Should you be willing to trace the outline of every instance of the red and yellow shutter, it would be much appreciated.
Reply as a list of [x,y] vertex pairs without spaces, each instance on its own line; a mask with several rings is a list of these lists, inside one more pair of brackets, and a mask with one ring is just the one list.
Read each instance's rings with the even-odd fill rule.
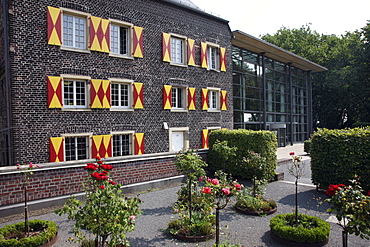
[[143,109],[144,107],[144,95],[143,90],[144,92],[143,83],[139,83],[135,82],[134,84],[133,82],[134,92],[134,97],[133,108],[136,109]]
[[201,42],[201,67],[204,68],[208,68],[208,64],[207,51],[207,43]]
[[225,91],[221,90],[220,93],[220,109],[223,110],[227,110],[227,91]]
[[187,49],[188,61],[188,65],[195,66],[195,41],[192,39],[187,39]]
[[196,89],[194,88],[188,88],[188,110],[196,110]]
[[170,46],[170,39],[171,35],[167,33],[162,33],[162,57],[163,61],[167,62],[171,62],[171,58],[170,51],[171,51]]
[[226,71],[226,49],[222,47],[220,47],[220,71]]
[[47,16],[48,34],[48,44],[61,46],[62,44],[62,40],[61,19],[61,11],[60,9],[48,6]]
[[208,110],[209,106],[208,105],[208,89],[202,89],[202,110]]
[[91,86],[90,93],[91,103],[90,107],[93,108],[110,108],[110,81],[108,80],[95,79],[91,79],[90,84],[91,82]]
[[62,108],[63,105],[62,100],[62,79],[61,77],[51,76],[47,76],[47,82],[48,102],[48,108]]
[[172,86],[170,85],[164,85],[163,88],[163,109],[172,109]]
[[50,162],[60,162],[64,161],[64,143],[63,145],[64,138],[62,137],[51,137],[49,141],[49,148]]
[[136,57],[143,58],[143,28],[141,27],[134,26],[133,29],[133,56]]
[[100,158],[112,157],[112,136],[110,135],[94,135],[96,136],[92,136],[92,157],[96,157],[97,156],[102,157]]
[[110,24],[109,20],[103,19],[99,17],[91,16],[90,19],[90,50],[104,52],[110,53]]
[[209,134],[209,130],[207,129],[203,129],[202,132],[202,148],[209,148],[209,142],[208,144]]
[[144,133],[135,133],[134,136],[135,138],[134,139],[135,155],[144,154]]

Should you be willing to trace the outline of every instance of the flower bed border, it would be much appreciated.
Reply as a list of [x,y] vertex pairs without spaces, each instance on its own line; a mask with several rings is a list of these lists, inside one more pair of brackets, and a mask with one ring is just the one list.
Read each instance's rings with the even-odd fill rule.
[[329,240],[329,238],[323,241],[314,243],[301,243],[281,238],[271,231],[270,230],[270,235],[272,239],[280,243],[290,247],[320,247],[325,245],[328,244]]
[[255,211],[250,211],[241,207],[234,205],[235,210],[246,215],[258,216],[262,215],[266,214],[264,215],[269,215],[275,213],[277,211],[277,207],[274,208],[268,211],[261,211],[263,212]]

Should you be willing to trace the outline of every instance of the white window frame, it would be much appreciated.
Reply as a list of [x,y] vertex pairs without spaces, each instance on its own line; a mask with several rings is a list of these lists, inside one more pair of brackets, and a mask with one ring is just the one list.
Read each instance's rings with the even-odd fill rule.
[[[64,8],[60,8],[62,13],[62,21],[61,25],[62,39],[62,44],[61,49],[66,50],[79,52],[90,53],[90,50],[88,50],[89,30],[89,26],[88,22],[89,18],[91,15],[90,14],[74,10]],[[80,18],[84,20],[84,45],[83,47],[79,47],[75,45],[76,39],[75,26],[74,26],[76,18]],[[64,37],[65,39],[64,18],[65,16],[69,16],[73,17],[73,28],[72,26],[73,31],[72,35],[73,43],[71,46],[67,46]]]
[[[171,65],[188,67],[187,66],[187,37],[180,35],[172,33],[170,33],[170,45]],[[180,44],[181,49],[180,54],[180,59],[177,54],[179,54],[178,49],[178,45],[181,40],[182,44]],[[175,45],[176,45],[176,47],[172,46]],[[182,60],[181,58],[182,55]]]
[[[67,75],[62,74],[64,75],[61,75],[62,79],[62,98],[63,106],[62,110],[92,110],[89,108],[90,98],[90,85],[88,82],[90,81],[91,77],[87,76]],[[75,105],[76,97],[76,90],[75,83],[78,81],[83,81],[85,84],[85,105]],[[66,81],[73,81],[74,85],[73,86],[73,96],[74,104],[72,105],[68,105],[64,104],[65,96],[65,89],[64,82]]]
[[[208,111],[211,112],[220,112],[220,97],[221,89],[219,88],[209,88],[208,86],[207,90],[208,88]],[[213,103],[217,104],[216,105],[215,108]],[[212,97],[215,96],[215,99]]]
[[169,152],[175,152],[172,148],[172,133],[175,132],[183,132],[184,134],[184,142],[183,149],[189,149],[189,127],[172,127],[174,128],[169,128]]
[[76,145],[74,149],[75,154],[74,154],[77,159],[69,160],[67,160],[67,154],[66,156],[67,151],[66,144],[66,138],[73,138],[75,139],[81,137],[86,138],[86,145],[87,143],[86,150],[86,159],[90,159],[91,157],[91,141],[92,133],[81,133],[77,134],[64,134],[60,135],[64,138],[63,146],[64,144],[64,156],[66,161],[76,161],[81,159],[78,159],[78,150]]
[[[117,57],[129,59],[133,59],[133,34],[132,30],[133,28],[133,24],[131,23],[126,22],[113,19],[109,19],[111,28],[110,31],[110,51],[109,55],[115,57]],[[122,54],[119,52],[113,52],[113,43],[114,41],[112,36],[113,34],[112,30],[113,26],[122,27],[127,28],[127,41],[126,39],[127,45],[126,43],[127,50],[126,54]],[[121,41],[119,36],[118,39],[118,48],[120,47]]]
[[[113,111],[133,111],[133,85],[134,81],[132,80],[124,79],[112,78],[108,78],[111,84],[111,106],[110,110]],[[127,85],[128,87],[128,106],[120,106],[122,105],[117,106],[113,106],[112,101],[113,96],[112,92],[113,88],[113,84]]]
[[207,42],[207,56],[208,66],[208,70],[218,71],[219,73],[220,69],[220,47],[219,45]]
[[[111,132],[112,138],[112,156],[115,157],[121,157],[119,156],[115,156],[114,153],[114,142],[113,140],[114,136],[125,135],[129,135],[129,155],[134,155],[134,137],[135,131],[119,131],[117,132]],[[120,147],[121,149],[121,153],[122,151],[122,147]],[[124,156],[128,156],[128,155],[124,155]]]
[[[171,110],[174,111],[187,111],[187,91],[187,87],[173,86],[171,88],[172,93],[172,97],[171,102],[172,102],[172,106]],[[178,93],[180,89],[181,91],[182,103],[182,107],[179,107],[178,102]],[[175,93],[174,91],[175,89]]]

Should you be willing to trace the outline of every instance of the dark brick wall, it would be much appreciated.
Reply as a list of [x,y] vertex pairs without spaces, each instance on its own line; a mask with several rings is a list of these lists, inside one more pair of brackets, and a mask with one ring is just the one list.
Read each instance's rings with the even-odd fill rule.
[[[145,153],[168,152],[168,130],[162,130],[163,122],[167,122],[170,127],[189,127],[190,147],[201,147],[201,130],[214,125],[232,129],[232,98],[231,32],[226,22],[161,1],[137,0],[126,1],[116,0],[107,1],[89,0],[60,1],[56,0],[11,0],[9,6],[11,10],[10,19],[10,29],[12,98],[13,125],[20,126],[14,133],[15,163],[31,162],[36,163],[49,162],[49,138],[67,134],[91,132],[95,135],[100,134],[107,134],[111,131],[133,130],[145,134]],[[111,57],[106,53],[93,51],[89,54],[61,50],[59,46],[47,45],[47,6],[65,7],[86,12],[105,19],[112,18],[129,22],[144,28],[144,58],[126,59]],[[139,109],[132,112],[113,112],[108,109],[97,109],[75,112],[47,108],[46,76],[65,74],[87,75],[93,78],[125,78],[144,83],[144,99],[145,109]],[[227,72],[208,71],[197,66],[181,67],[172,66],[168,63],[162,62],[162,32],[172,32],[195,40],[196,48],[196,63],[200,64],[200,42],[212,42],[226,48],[227,62]],[[171,78],[184,80],[189,87],[195,87],[197,110],[184,113],[176,113],[162,109],[162,85],[170,83]],[[228,92],[228,110],[217,113],[211,113],[201,110],[201,87],[218,87]]]
[[[33,170],[34,172],[27,187],[28,200],[34,200],[78,193],[83,191],[82,183],[89,174],[83,168],[84,164],[80,164],[63,168],[55,168],[50,164],[40,164],[41,168]],[[122,185],[142,182],[179,175],[173,162],[173,156],[157,158],[148,160],[144,163],[140,161],[125,162],[112,164],[114,168],[112,172],[111,177],[114,181]],[[24,202],[24,191],[21,185],[23,180],[23,174],[18,170],[13,169],[13,171],[6,173],[1,173],[0,176],[0,206],[12,204]]]

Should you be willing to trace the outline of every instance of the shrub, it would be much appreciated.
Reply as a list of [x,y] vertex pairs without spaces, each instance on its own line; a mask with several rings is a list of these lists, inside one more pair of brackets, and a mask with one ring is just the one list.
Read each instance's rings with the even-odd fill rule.
[[370,190],[370,152],[368,151],[370,148],[370,128],[355,128],[357,129],[336,130],[320,129],[313,134],[312,138],[311,153],[310,152],[311,159],[312,181],[321,188],[325,189],[331,184],[344,184],[349,180],[353,178],[356,174],[360,176],[362,182],[362,187],[366,190]]
[[36,219],[34,220],[28,221],[30,230],[30,234],[36,231],[40,231],[40,234],[34,235],[26,238],[14,239],[16,238],[8,239],[4,239],[10,234],[24,233],[25,224],[23,222],[15,223],[17,224],[8,225],[0,229],[0,247],[11,247],[15,246],[20,247],[36,247],[46,243],[53,239],[57,235],[58,228],[55,222],[49,221],[45,221]]
[[[251,152],[259,153],[262,158],[266,159],[267,172],[266,173],[266,179],[270,181],[274,179],[276,164],[276,158],[277,144],[276,135],[270,131],[256,131],[242,129],[238,130],[219,130],[210,132],[209,142],[210,146],[208,155],[209,169],[213,171],[221,170],[234,176],[239,176],[250,179],[253,174],[253,167],[247,165],[243,160],[245,158],[249,158]],[[227,141],[229,147],[233,148],[236,147],[235,152],[236,156],[230,156],[224,168],[224,160],[213,147],[217,141]]]
[[301,243],[315,243],[319,242],[324,241],[329,238],[330,228],[330,224],[319,218],[314,216],[305,215],[299,214],[298,216],[300,224],[296,227],[292,226],[292,222],[295,222],[295,214],[291,213],[292,214],[281,214],[277,215],[270,220],[270,227],[272,232],[279,237],[283,239]]
[[311,151],[311,139],[307,139],[309,140],[305,140],[304,143],[304,153],[305,151],[308,155]]

